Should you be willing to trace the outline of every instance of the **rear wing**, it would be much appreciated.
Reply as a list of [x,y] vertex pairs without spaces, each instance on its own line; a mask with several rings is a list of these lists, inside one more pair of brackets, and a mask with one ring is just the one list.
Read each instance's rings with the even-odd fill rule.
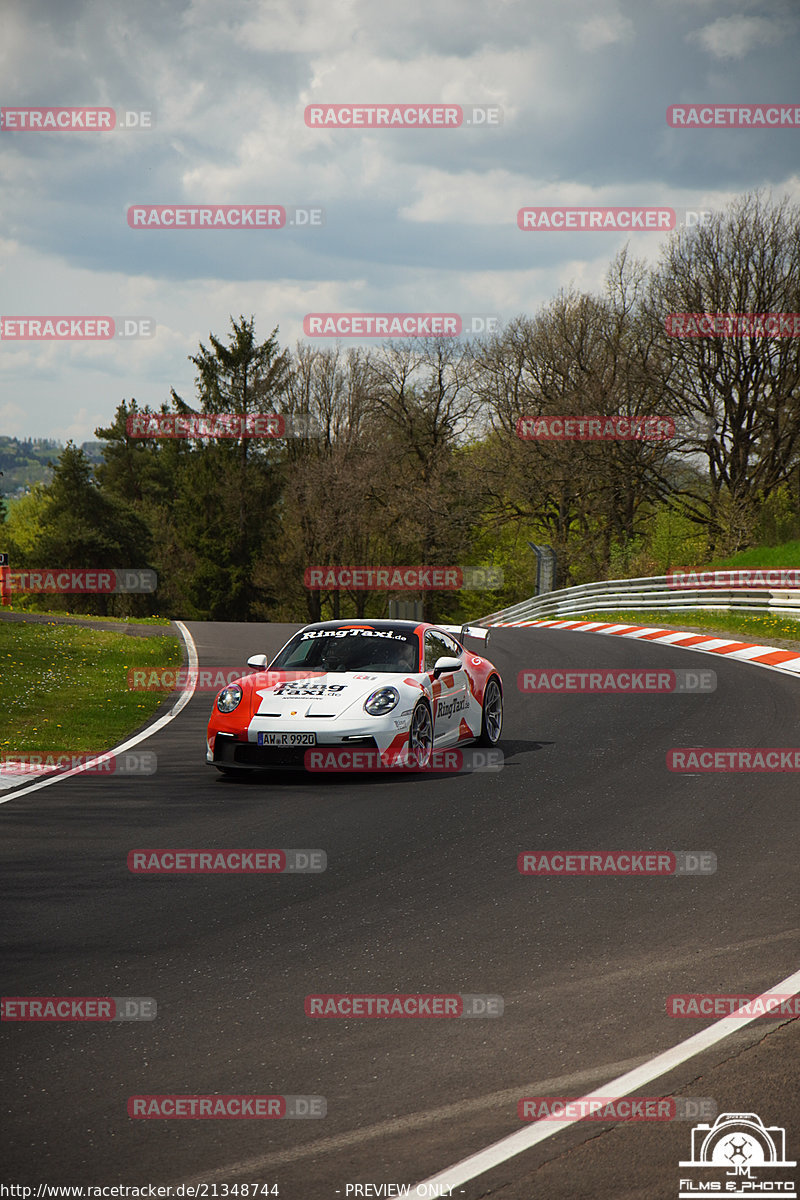
[[461,641],[467,636],[483,640],[488,648],[489,636],[490,632],[489,628],[472,625],[455,625],[437,624],[435,627],[455,636]]

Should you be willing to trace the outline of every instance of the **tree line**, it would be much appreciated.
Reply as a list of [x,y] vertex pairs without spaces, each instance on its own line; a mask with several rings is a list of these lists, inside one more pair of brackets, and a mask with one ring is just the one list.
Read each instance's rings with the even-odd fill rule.
[[[172,390],[161,415],[284,413],[297,433],[281,440],[241,437],[208,440],[129,436],[129,419],[150,411],[126,399],[109,425],[95,431],[105,449],[96,466],[72,443],[59,456],[52,482],[17,501],[1,526],[0,537],[15,566],[153,567],[160,578],[155,596],[63,598],[72,610],[166,614],[213,620],[292,620],[344,615],[386,615],[387,593],[311,591],[304,586],[305,568],[318,565],[478,565],[502,572],[504,583],[490,592],[439,592],[422,595],[427,618],[471,618],[532,594],[536,564],[528,542],[550,544],[558,553],[558,586],[633,574],[654,574],[732,553],[760,540],[782,539],[800,532],[800,336],[766,336],[751,326],[736,331],[676,337],[672,314],[800,314],[800,208],[751,192],[701,226],[673,232],[654,266],[634,259],[627,248],[610,263],[602,294],[563,290],[534,315],[520,315],[491,336],[468,342],[445,338],[396,340],[368,348],[280,346],[277,329],[259,342],[253,316],[233,318],[226,338],[211,335],[193,357],[197,394],[189,400]],[[676,434],[665,440],[568,441],[524,440],[517,433],[520,417],[612,415],[670,417]]]

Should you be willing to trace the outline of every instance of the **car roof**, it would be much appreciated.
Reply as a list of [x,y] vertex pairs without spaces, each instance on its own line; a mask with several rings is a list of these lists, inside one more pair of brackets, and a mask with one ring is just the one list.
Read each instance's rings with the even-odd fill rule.
[[397,620],[382,618],[375,619],[367,618],[351,618],[316,622],[303,626],[303,630],[310,630],[361,627],[390,629],[407,632],[412,632],[421,627],[429,628],[429,623],[421,621],[407,620]]

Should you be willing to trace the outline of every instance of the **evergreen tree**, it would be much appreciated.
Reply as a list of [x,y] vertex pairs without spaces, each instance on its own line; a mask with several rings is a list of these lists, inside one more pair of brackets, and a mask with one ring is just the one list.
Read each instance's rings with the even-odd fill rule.
[[[52,568],[114,569],[147,567],[150,536],[146,525],[129,506],[113,496],[104,493],[93,478],[91,466],[83,451],[70,441],[55,464],[53,480],[42,492],[44,499],[41,528],[30,553],[30,565]],[[104,595],[75,595],[64,598],[63,606],[82,611],[108,613],[110,597]],[[137,605],[125,597],[113,603],[116,610],[147,607],[147,596],[141,596]]]
[[[254,581],[257,565],[278,541],[277,507],[280,491],[279,466],[283,452],[273,440],[241,437],[197,442],[182,465],[175,516],[181,544],[195,561],[187,593],[199,615],[212,619],[247,620],[260,615],[275,596]],[[257,343],[253,318],[240,317],[238,322],[231,318],[232,330],[228,345],[211,335],[211,349],[201,344],[199,353],[190,359],[197,368],[198,415],[234,413],[240,416],[281,411],[289,372],[289,352],[279,350],[276,328],[265,342]],[[186,414],[196,412],[173,389],[172,396],[177,411]]]

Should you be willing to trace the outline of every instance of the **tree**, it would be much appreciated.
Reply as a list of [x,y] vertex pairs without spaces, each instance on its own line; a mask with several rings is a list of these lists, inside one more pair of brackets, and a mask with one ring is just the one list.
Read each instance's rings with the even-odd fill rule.
[[[143,412],[150,416],[150,409],[140,410],[134,398],[130,402],[124,401],[117,408],[114,420],[108,427],[96,429],[95,434],[104,443],[102,463],[97,466],[95,476],[103,493],[131,507],[148,528],[150,535],[150,554],[159,578],[159,606],[162,611],[173,611],[196,617],[202,616],[202,610],[192,603],[189,591],[196,558],[181,542],[176,511],[182,488],[182,476],[192,448],[184,438],[131,437],[127,430],[127,421]],[[168,406],[167,402],[161,406],[161,415],[166,415]]]
[[[52,482],[40,492],[42,504],[39,528],[29,553],[30,567],[98,569],[139,568],[148,566],[149,533],[145,524],[130,507],[102,491],[93,478],[91,467],[83,451],[69,441],[56,463]],[[109,596],[103,594],[70,596],[68,606],[81,611],[107,613],[109,609]],[[147,606],[147,596],[141,596],[138,604],[125,596],[115,601],[116,610]]]
[[[276,597],[255,581],[256,566],[277,540],[278,465],[282,451],[274,443],[244,436],[197,443],[182,465],[175,514],[182,545],[195,561],[186,589],[199,613],[211,619],[248,620]],[[197,368],[196,386],[199,403],[198,414],[172,389],[171,395],[176,411],[183,414],[208,415],[230,413],[243,417],[260,412],[281,412],[289,367],[289,354],[278,350],[277,329],[260,345],[255,339],[254,318],[241,317],[238,322],[231,318],[232,331],[228,346],[211,334],[210,349],[201,343],[199,354],[189,357]]]
[[4,549],[9,553],[14,565],[26,562],[42,531],[42,516],[45,503],[43,495],[44,485],[39,484],[30,489],[27,493],[17,499],[8,514],[3,531]]
[[576,579],[601,577],[617,554],[641,537],[655,501],[670,493],[669,444],[651,441],[521,441],[516,432],[520,417],[618,415],[641,417],[663,413],[658,372],[652,368],[649,342],[638,316],[644,279],[642,265],[629,263],[622,254],[609,271],[605,296],[563,291],[534,318],[519,317],[479,349],[475,388],[492,416],[494,431],[475,461],[491,497],[498,526],[510,520],[528,529],[531,540],[550,542],[557,552],[564,582],[569,573]]
[[800,208],[786,199],[774,206],[758,192],[743,196],[706,225],[674,234],[651,281],[646,311],[661,354],[664,384],[674,410],[707,431],[699,448],[707,461],[708,481],[704,489],[686,488],[681,495],[683,510],[710,532],[713,551],[731,553],[749,542],[762,500],[793,477],[800,459],[800,340],[796,336],[770,337],[746,331],[727,337],[724,331],[698,336],[669,336],[666,325],[672,314],[755,314],[800,312]]
[[[444,337],[388,343],[371,358],[368,384],[388,468],[377,477],[372,494],[385,522],[399,540],[406,561],[429,565],[455,565],[465,563],[472,543],[472,529],[481,511],[481,490],[465,488],[458,450],[477,435],[481,402],[471,386],[474,368],[471,352],[464,344]],[[449,600],[426,593],[422,596],[425,619],[433,619],[434,609],[449,608]]]
[[[293,421],[309,435],[291,438],[287,446],[282,511],[282,549],[283,587],[295,598],[304,597],[309,620],[319,620],[324,604],[330,603],[333,617],[340,617],[343,595],[339,590],[326,594],[303,587],[303,571],[310,566],[370,563],[383,552],[383,525],[373,500],[375,480],[389,471],[386,451],[374,434],[374,411],[367,383],[371,354],[354,348],[343,354],[340,347],[319,349],[299,344],[293,360],[287,391],[287,407]],[[358,615],[363,616],[371,596],[365,592],[348,593]]]

